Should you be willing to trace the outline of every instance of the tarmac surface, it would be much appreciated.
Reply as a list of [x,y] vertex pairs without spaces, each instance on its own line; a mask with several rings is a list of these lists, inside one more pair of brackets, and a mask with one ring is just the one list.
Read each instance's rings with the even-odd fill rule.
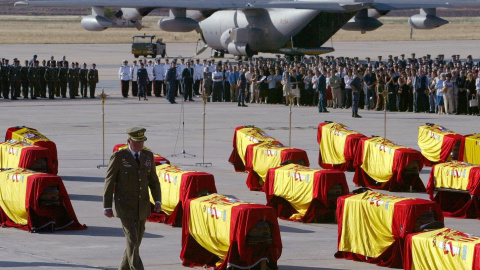
[[[96,63],[100,74],[97,95],[103,87],[108,95],[105,106],[105,146],[102,145],[102,107],[100,98],[93,99],[17,100],[0,100],[0,132],[12,126],[23,125],[37,129],[57,144],[59,160],[59,174],[63,179],[79,221],[89,227],[85,231],[59,231],[52,233],[30,233],[14,228],[0,228],[0,269],[117,269],[125,247],[125,241],[119,219],[107,219],[103,214],[102,198],[105,168],[97,169],[97,165],[107,164],[114,145],[126,141],[125,129],[132,126],[146,127],[146,146],[169,159],[171,163],[186,169],[204,171],[214,174],[218,192],[246,201],[266,204],[264,192],[250,192],[245,184],[247,173],[236,173],[227,160],[232,150],[234,128],[241,125],[256,125],[285,144],[289,141],[289,106],[249,104],[248,108],[237,107],[236,103],[206,103],[206,156],[202,156],[203,106],[201,99],[183,104],[170,105],[164,98],[150,97],[148,101],[139,101],[132,97],[125,99],[121,97],[117,71],[123,59],[133,60],[127,45],[0,45],[0,57],[30,59],[34,53],[47,60],[53,54],[57,60],[66,55],[69,61]],[[337,247],[337,224],[305,224],[279,220],[284,251],[277,264],[281,270],[378,269],[375,265],[333,258]],[[318,145],[316,138],[318,124],[326,120],[342,123],[366,135],[383,135],[384,113],[360,110],[361,119],[351,118],[351,110],[336,109],[327,114],[319,114],[316,107],[294,107],[292,115],[292,146],[306,150],[312,168],[318,168]],[[425,54],[460,54],[462,59],[467,55],[480,56],[478,41],[436,41],[432,42],[404,42],[334,43],[337,51],[331,55],[357,56],[362,57],[416,52],[418,56]],[[396,143],[419,149],[417,144],[418,126],[428,122],[442,125],[461,134],[479,133],[480,117],[405,113],[387,113],[387,137]],[[146,269],[184,269],[179,258],[181,247],[181,228],[173,228],[167,225],[147,222],[146,231],[141,248],[141,256]],[[446,227],[479,235],[478,220],[445,218]],[[196,44],[167,44],[169,56],[192,55]],[[426,193],[386,193],[398,196],[428,198]],[[427,184],[431,168],[425,167],[421,173],[422,181]],[[346,172],[349,189],[354,190],[353,173]],[[212,162],[212,167],[195,167],[195,162]],[[169,157],[183,151],[197,156]],[[184,134],[182,128],[182,107],[184,111]]]

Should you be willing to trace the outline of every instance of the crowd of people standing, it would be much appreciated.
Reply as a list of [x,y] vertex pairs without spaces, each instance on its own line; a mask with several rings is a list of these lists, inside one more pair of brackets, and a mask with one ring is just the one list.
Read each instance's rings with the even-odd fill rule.
[[[282,58],[278,54],[276,59],[252,58],[244,62],[217,61],[213,59],[173,59],[137,60],[130,67],[126,59],[119,72],[122,88],[122,96],[128,97],[130,83],[132,96],[147,97],[153,94],[158,97],[165,95],[171,103],[175,103],[175,97],[182,93],[185,101],[193,101],[193,97],[205,93],[211,102],[237,102],[239,106],[248,106],[244,103],[277,104],[304,106],[319,106],[319,112],[328,112],[327,108],[335,109],[342,108],[349,109],[357,101],[356,107],[362,109],[447,114],[478,114],[478,93],[480,89],[479,64],[473,62],[470,55],[463,62],[458,55],[453,55],[450,61],[445,60],[442,54],[433,59],[428,55],[416,58],[413,52],[410,58],[405,58],[405,53],[398,56],[389,55],[384,62],[381,55],[375,62],[368,57],[361,61],[357,58],[327,56]],[[142,66],[145,71],[142,76],[137,75]],[[352,117],[358,117],[357,111],[352,111]],[[353,87],[351,82],[358,78]]]
[[[98,71],[94,63],[89,70],[85,62],[81,68],[78,62],[69,63],[64,55],[62,60],[55,60],[53,55],[48,61],[44,60],[40,61],[35,54],[31,60],[25,60],[23,67],[20,63],[20,59],[13,58],[13,65],[9,65],[9,59],[2,58],[0,64],[0,97],[7,99],[16,100],[20,97],[33,99],[44,98],[54,99],[57,97],[67,98],[67,88],[68,90],[68,96],[72,99],[80,96],[86,98],[86,97],[95,98],[95,91],[96,85],[99,81]],[[90,90],[88,94],[88,87]]]

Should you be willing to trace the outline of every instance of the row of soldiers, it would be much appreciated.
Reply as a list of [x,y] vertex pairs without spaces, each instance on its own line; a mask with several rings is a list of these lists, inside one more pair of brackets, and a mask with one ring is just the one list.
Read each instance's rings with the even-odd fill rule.
[[16,57],[13,61],[13,65],[9,65],[9,59],[3,59],[0,63],[0,97],[7,99],[17,100],[17,98],[23,96],[24,99],[28,99],[47,98],[47,88],[48,90],[48,98],[51,99],[58,97],[67,98],[67,87],[69,90],[69,97],[73,99],[78,96],[87,97],[87,89],[90,88],[90,97],[94,99],[96,85],[99,81],[98,76],[98,71],[94,63],[89,70],[85,62],[81,69],[78,62],[72,62],[71,68],[67,60],[59,61],[51,60],[47,61],[43,60],[41,66],[39,61],[34,57],[31,61],[25,60],[25,65],[20,67],[20,62]]

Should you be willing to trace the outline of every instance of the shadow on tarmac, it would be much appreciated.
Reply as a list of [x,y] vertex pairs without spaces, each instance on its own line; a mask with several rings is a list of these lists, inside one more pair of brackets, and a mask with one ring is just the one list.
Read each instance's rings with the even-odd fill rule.
[[301,229],[280,225],[280,230],[281,232],[290,233],[314,233],[314,231]]
[[0,265],[3,267],[25,267],[30,269],[34,269],[40,267],[48,267],[52,269],[58,267],[63,269],[67,268],[71,268],[92,269],[106,269],[103,267],[97,267],[85,265],[70,264],[62,263],[37,262],[20,262],[4,261],[0,261]]
[[102,177],[92,177],[74,176],[63,176],[62,174],[61,179],[62,177],[63,181],[67,181],[84,182],[104,182],[106,178]]
[[91,195],[73,194],[69,194],[69,197],[72,202],[72,200],[81,201],[99,202],[101,202],[103,201],[103,197],[99,195]]
[[[56,231],[55,234],[77,235],[80,236],[93,236],[114,237],[124,237],[124,233],[122,228],[120,226],[119,228],[113,227],[90,226],[89,226],[87,223],[88,228],[86,230],[74,231]],[[145,232],[143,238],[163,238],[164,236],[162,235]],[[119,225],[121,225],[120,220],[118,220]]]

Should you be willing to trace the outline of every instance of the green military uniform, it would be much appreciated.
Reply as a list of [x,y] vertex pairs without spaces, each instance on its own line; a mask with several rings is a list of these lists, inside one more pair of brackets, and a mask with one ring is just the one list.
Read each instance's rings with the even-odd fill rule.
[[95,98],[95,93],[96,85],[99,81],[98,74],[98,70],[94,69],[90,69],[87,76],[88,78],[88,82],[90,89],[90,98]]
[[81,96],[83,97],[87,97],[87,93],[88,79],[88,69],[84,68],[80,70],[80,88]]
[[37,71],[38,83],[38,88],[39,96],[43,98],[46,98],[46,89],[47,85],[45,77],[46,70],[49,68],[46,66],[38,66],[36,70]]
[[18,65],[14,65],[16,66],[11,67],[10,71],[9,76],[11,91],[11,98],[12,100],[16,100],[19,95],[20,97],[21,79],[21,67]]
[[55,91],[56,82],[58,81],[58,69],[55,67],[50,67],[46,70],[44,78],[48,86],[48,89],[49,99],[54,99],[56,89]]
[[[138,163],[129,147],[128,147],[112,154],[105,179],[104,198],[103,196],[104,209],[111,209],[114,203],[115,216],[121,219],[122,225],[127,241],[127,246],[119,269],[143,269],[143,265],[139,253],[139,248],[144,234],[146,218],[151,214],[151,205],[149,195],[149,190],[155,202],[161,202],[161,193],[159,181],[152,152],[144,149],[140,151],[139,161]],[[127,131],[131,140],[136,141],[145,141],[146,137],[144,135],[145,129],[141,128],[132,128]]]
[[69,79],[69,92],[70,98],[76,98],[74,97],[78,95],[78,91],[79,75],[80,77],[79,70],[80,72],[79,68],[72,67],[74,68],[70,68],[68,75]]
[[28,74],[29,66],[27,65],[21,67],[21,78],[22,94],[24,98],[28,98],[29,86],[29,82]]
[[63,66],[59,68],[58,79],[59,84],[60,88],[60,93],[62,98],[66,98],[67,85],[68,81],[68,68],[67,68],[64,66]]
[[39,95],[39,81],[37,69],[39,67],[34,66],[30,66],[28,70],[28,77],[30,90],[30,94],[32,99],[36,99]]
[[3,97],[4,99],[8,99],[9,97],[9,92],[10,88],[9,79],[10,66],[7,64],[3,65],[2,64],[0,71],[0,82],[2,85]]

